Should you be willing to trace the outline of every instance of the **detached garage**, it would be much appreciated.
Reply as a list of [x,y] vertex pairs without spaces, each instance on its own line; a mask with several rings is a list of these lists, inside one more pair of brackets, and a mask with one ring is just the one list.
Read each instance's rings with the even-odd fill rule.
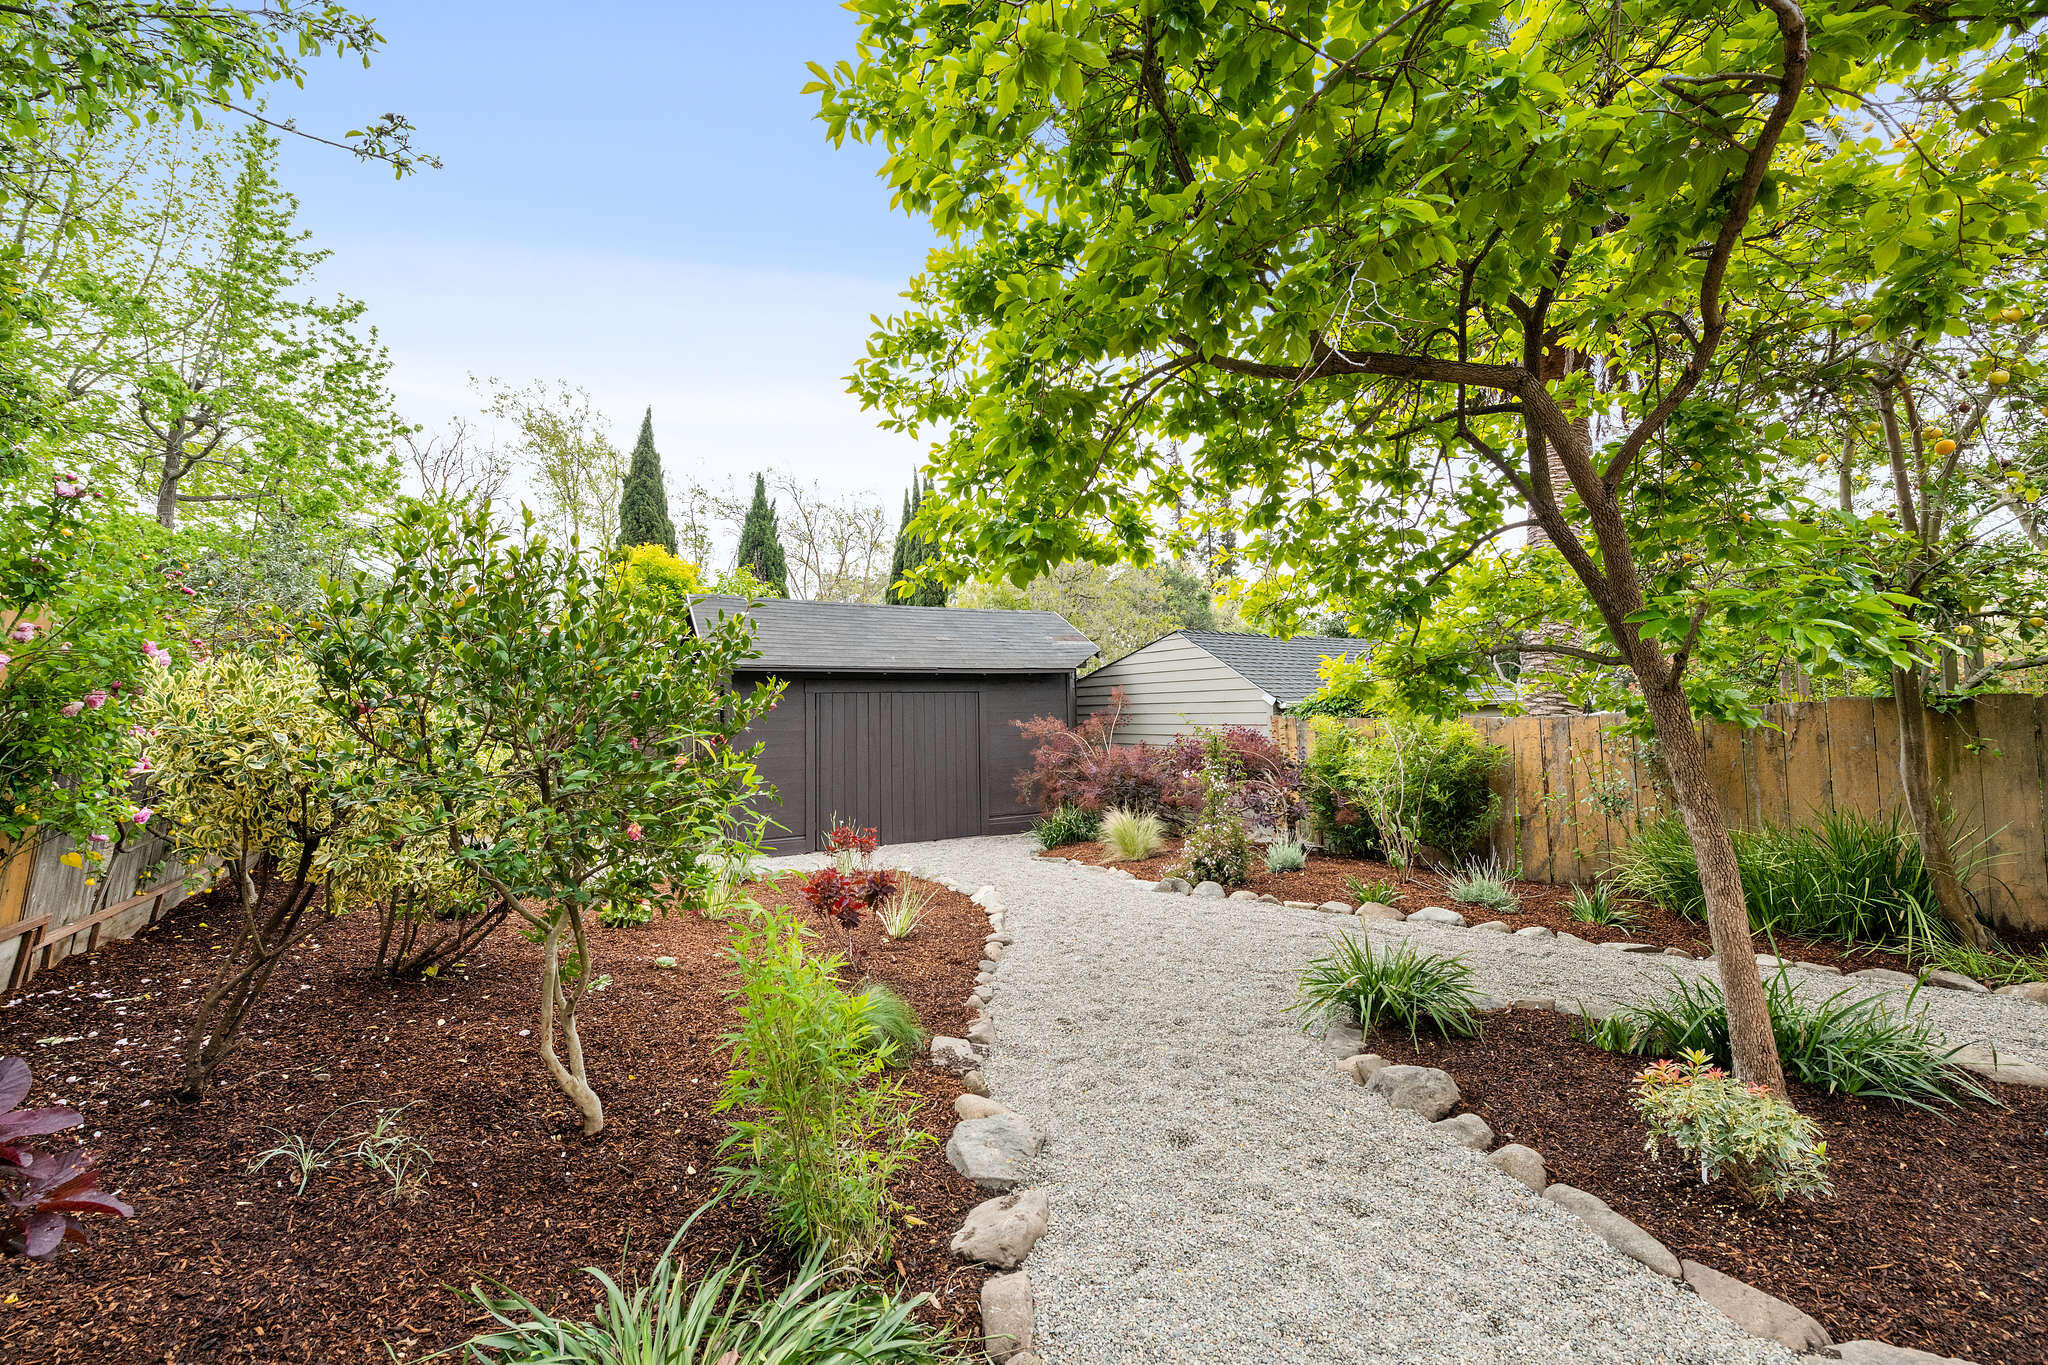
[[752,620],[757,656],[734,676],[737,691],[777,678],[787,683],[781,701],[746,731],[746,740],[764,745],[757,766],[776,797],[757,808],[771,819],[765,845],[774,853],[815,852],[835,821],[876,828],[885,843],[1026,831],[1035,813],[1016,793],[1015,778],[1030,765],[1029,746],[1014,722],[1044,715],[1073,720],[1076,669],[1097,653],[1096,646],[1057,613],[864,605],[709,596],[692,601],[692,623],[701,631],[732,614]]

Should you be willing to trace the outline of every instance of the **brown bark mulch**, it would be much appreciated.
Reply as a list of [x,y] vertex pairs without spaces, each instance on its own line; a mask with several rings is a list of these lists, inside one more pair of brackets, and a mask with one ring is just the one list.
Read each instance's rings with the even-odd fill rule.
[[[379,1362],[417,1359],[490,1325],[459,1289],[500,1281],[546,1307],[588,1309],[596,1300],[585,1266],[644,1273],[687,1216],[717,1193],[726,1118],[711,1111],[729,1062],[721,1040],[734,1026],[726,925],[684,911],[640,928],[595,930],[597,970],[613,980],[585,1000],[582,1033],[594,1084],[606,1103],[606,1131],[585,1141],[570,1106],[546,1077],[534,1047],[539,951],[506,926],[441,979],[403,986],[372,976],[377,924],[366,913],[326,923],[283,963],[210,1096],[177,1105],[178,1035],[217,958],[233,906],[197,897],[145,935],[60,964],[0,1007],[0,1055],[22,1054],[37,1073],[30,1104],[67,1103],[81,1109],[107,1185],[137,1208],[132,1222],[94,1221],[89,1247],[66,1247],[52,1264],[0,1260],[0,1359],[12,1362]],[[909,1213],[899,1224],[894,1262],[870,1277],[892,1289],[933,1294],[924,1315],[976,1335],[982,1270],[951,1262],[946,1244],[966,1211],[986,1196],[950,1169],[942,1150],[959,1082],[919,1062],[900,1074],[921,1095],[920,1126],[938,1139],[892,1186]],[[857,931],[867,974],[902,993],[930,1032],[960,1033],[988,921],[967,898],[933,886],[935,906],[909,940],[889,945],[870,920]],[[434,1156],[423,1198],[393,1206],[371,1172],[338,1162],[295,1197],[278,1163],[250,1175],[256,1155],[353,1101],[321,1137],[366,1128],[377,1110],[408,1105],[401,1122]],[[693,1274],[735,1250],[758,1251],[771,1278],[788,1270],[757,1204],[727,1199],[696,1220],[682,1251]],[[756,899],[788,904],[790,891],[759,884]],[[821,941],[843,946],[839,929],[823,927]]]
[[1784,1299],[1818,1319],[1838,1341],[1867,1338],[1992,1365],[2040,1365],[2048,1349],[2048,1092],[1992,1085],[2003,1106],[1974,1105],[1943,1117],[1884,1101],[1858,1101],[1795,1085],[1791,1097],[1824,1130],[1836,1195],[1813,1203],[1751,1207],[1719,1183],[1706,1187],[1668,1144],[1654,1163],[1643,1149],[1648,1130],[1629,1104],[1632,1078],[1646,1060],[1609,1054],[1570,1037],[1571,1020],[1556,1013],[1520,1011],[1486,1018],[1480,1039],[1409,1042],[1405,1034],[1377,1033],[1367,1045],[1393,1060],[1440,1067],[1455,1077],[1467,1109],[1488,1121],[1501,1144],[1519,1142],[1542,1152],[1551,1179],[1593,1192],[1684,1258],[1694,1259]]
[[[1519,909],[1500,913],[1459,904],[1449,898],[1444,874],[1413,868],[1404,873],[1376,861],[1311,852],[1307,866],[1299,872],[1274,874],[1256,860],[1250,878],[1227,889],[1246,889],[1286,900],[1320,903],[1334,899],[1356,904],[1359,897],[1348,887],[1348,877],[1367,883],[1383,879],[1398,882],[1403,896],[1393,904],[1405,912],[1436,904],[1456,910],[1474,924],[1498,918],[1517,928],[1538,924],[1592,942],[1626,941],[1681,948],[1699,958],[1712,954],[1706,927],[1650,902],[1630,901],[1637,918],[1627,929],[1582,922],[1569,915],[1573,887],[1517,880],[1508,884],[1519,900]],[[1841,967],[1846,972],[1874,966],[1908,971],[1910,964],[1901,954],[1779,934],[1774,948],[1787,959]],[[1170,841],[1160,855],[1138,862],[1117,861],[1100,841],[1063,846],[1040,856],[1069,858],[1094,865],[1119,867],[1150,881],[1172,874],[1181,857],[1179,841]],[[1760,934],[1756,936],[1758,952],[1772,951],[1773,941]]]

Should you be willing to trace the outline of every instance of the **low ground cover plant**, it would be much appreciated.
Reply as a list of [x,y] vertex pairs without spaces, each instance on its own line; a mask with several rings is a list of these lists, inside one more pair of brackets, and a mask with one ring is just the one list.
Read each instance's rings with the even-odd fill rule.
[[1490,855],[1486,858],[1469,860],[1444,876],[1447,896],[1457,903],[1474,906],[1501,913],[1513,913],[1519,909],[1519,900],[1508,884],[1512,876],[1497,855]]
[[1306,867],[1308,859],[1308,848],[1298,841],[1282,839],[1269,843],[1264,852],[1264,860],[1268,870],[1277,874],[1300,871]]
[[1487,743],[1467,723],[1426,720],[1382,720],[1365,729],[1318,716],[1312,723],[1316,741],[1302,774],[1302,795],[1320,840],[1330,852],[1345,856],[1382,858],[1398,869],[1409,867],[1423,844],[1448,857],[1460,857],[1480,842],[1494,818],[1499,803],[1488,782],[1505,758],[1505,751]]
[[80,1126],[84,1120],[76,1110],[61,1106],[21,1109],[32,1085],[32,1068],[20,1057],[0,1057],[0,1251],[41,1259],[53,1257],[63,1242],[86,1240],[81,1218],[89,1214],[132,1218],[133,1208],[98,1187],[99,1174],[90,1153],[80,1147],[50,1149],[28,1145],[27,1139],[46,1136]]
[[1687,1051],[1681,1060],[1661,1060],[1637,1075],[1631,1102],[1653,1130],[1644,1145],[1654,1160],[1660,1153],[1662,1140],[1669,1140],[1697,1166],[1703,1185],[1722,1178],[1747,1199],[1759,1203],[1824,1197],[1834,1193],[1827,1175],[1827,1149],[1815,1124],[1765,1087],[1738,1081],[1696,1049]]
[[1583,923],[1626,929],[1636,924],[1640,918],[1639,914],[1620,899],[1608,885],[1596,883],[1589,887],[1575,887],[1566,910],[1573,919]]
[[642,1284],[628,1289],[603,1270],[586,1268],[601,1293],[589,1319],[549,1310],[507,1289],[470,1293],[498,1325],[461,1346],[464,1361],[506,1365],[833,1365],[952,1365],[969,1360],[968,1352],[916,1318],[925,1296],[902,1299],[853,1284],[820,1251],[810,1253],[780,1291],[769,1294],[751,1257],[728,1258],[694,1280],[684,1272],[681,1247],[701,1209],[686,1220]]
[[1100,837],[1114,858],[1123,861],[1141,861],[1156,855],[1165,840],[1165,824],[1157,814],[1116,808],[1103,813],[1100,824]]
[[1303,1016],[1303,1029],[1351,1019],[1368,1035],[1383,1022],[1405,1029],[1413,1043],[1425,1028],[1447,1037],[1469,1037],[1478,1033],[1477,998],[1470,985],[1470,968],[1463,961],[1439,954],[1421,953],[1408,943],[1391,950],[1376,952],[1363,934],[1335,937],[1329,952],[1313,958],[1304,968],[1290,1011]]
[[[1944,1047],[1922,1008],[1916,1012],[1917,986],[1894,1009],[1892,992],[1858,998],[1847,988],[1814,1003],[1804,998],[1784,967],[1765,978],[1767,1006],[1786,1077],[1833,1093],[1899,1102],[1926,1109],[1992,1099],[1989,1093],[1952,1060],[1959,1049]],[[1608,1051],[1672,1058],[1694,1050],[1725,1068],[1730,1054],[1726,1005],[1717,983],[1705,977],[1676,980],[1668,997],[1635,1003],[1603,1020],[1584,1024],[1585,1036]]]
[[1100,835],[1101,816],[1069,801],[1040,817],[1033,830],[1042,848],[1049,849],[1096,840]]
[[885,1023],[872,991],[864,1000],[839,987],[842,960],[810,954],[801,925],[787,914],[765,909],[736,931],[729,952],[741,983],[733,995],[741,1023],[727,1039],[733,1061],[715,1108],[734,1116],[732,1133],[723,1146],[727,1189],[765,1200],[777,1238],[794,1247],[851,1265],[868,1265],[886,1254],[892,1239],[889,1178],[933,1139],[912,1127],[916,1099],[897,1081],[882,1077],[894,1045],[876,1040]]

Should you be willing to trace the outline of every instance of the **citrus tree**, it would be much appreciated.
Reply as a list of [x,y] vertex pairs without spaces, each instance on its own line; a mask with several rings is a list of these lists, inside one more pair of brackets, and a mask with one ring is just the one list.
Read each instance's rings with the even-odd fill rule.
[[[1931,194],[1956,207],[1965,241],[1988,242],[1991,223],[2037,224],[2043,89],[2025,7],[1994,2],[1966,16],[1890,3],[1504,5],[1485,0],[1009,4],[856,0],[860,53],[815,82],[830,135],[882,142],[891,191],[947,236],[855,374],[855,389],[897,428],[938,431],[929,530],[956,559],[1021,576],[1066,559],[1146,558],[1166,508],[1196,505],[1233,526],[1258,583],[1249,600],[1280,623],[1311,609],[1375,604],[1425,614],[1453,565],[1525,526],[1542,532],[1586,590],[1600,629],[1594,638],[1546,645],[1633,673],[1698,857],[1741,1077],[1782,1087],[1725,817],[1707,777],[1688,684],[1696,641],[1710,627],[1837,634],[1884,658],[1909,658],[1919,633],[1880,592],[1812,561],[1818,529],[1768,517],[1761,477],[1779,433],[1701,388],[1772,332],[1805,324],[1816,299],[1792,289],[1777,241],[1840,229],[1831,197],[1877,186],[1893,155],[1867,126],[1892,105],[1949,102],[1976,111],[1971,157],[1883,183],[1889,209]],[[1763,561],[1768,573],[1703,577],[1702,563]],[[1868,252],[1838,263],[1869,278],[1882,268]]]
[[409,504],[397,519],[389,577],[335,582],[305,638],[332,711],[407,825],[401,836],[439,847],[543,947],[537,1040],[546,1072],[575,1105],[587,1135],[603,1128],[603,1104],[589,1078],[577,1014],[595,976],[588,915],[610,902],[703,891],[717,874],[713,856],[753,843],[754,829],[738,809],[759,784],[748,752],[733,747],[737,734],[775,699],[776,688],[735,695],[729,673],[750,652],[750,628],[737,616],[704,634],[596,557],[534,535],[530,513],[522,542],[493,529],[488,506],[456,511]]

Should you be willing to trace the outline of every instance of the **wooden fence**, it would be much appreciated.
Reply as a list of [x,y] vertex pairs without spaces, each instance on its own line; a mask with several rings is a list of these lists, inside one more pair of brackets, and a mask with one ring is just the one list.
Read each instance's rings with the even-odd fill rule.
[[45,836],[17,853],[0,845],[0,984],[11,990],[20,988],[32,974],[73,953],[90,951],[104,940],[127,938],[158,919],[186,896],[187,869],[182,864],[166,863],[164,842],[152,835],[147,835],[103,864],[83,855],[73,867],[65,859],[77,849],[66,836]]
[[[1568,882],[1590,880],[1643,823],[1671,810],[1650,757],[1618,729],[1618,716],[1580,715],[1560,717],[1467,717],[1469,723],[1510,755],[1494,782],[1503,806],[1493,837],[1493,849],[1535,881]],[[1969,886],[1994,920],[2017,928],[2048,929],[2048,750],[2043,744],[2048,698],[2001,693],[1965,703],[1954,717],[1931,716],[1936,793],[1952,807],[1955,834],[1965,855],[1978,848],[1987,860]],[[1753,827],[1763,822],[1797,823],[1835,809],[1882,817],[1902,808],[1894,702],[1846,698],[1768,707],[1765,726],[1748,732],[1727,723],[1700,726],[1709,768],[1731,822]],[[1307,720],[1282,717],[1273,722],[1275,736],[1305,757],[1313,740]]]

